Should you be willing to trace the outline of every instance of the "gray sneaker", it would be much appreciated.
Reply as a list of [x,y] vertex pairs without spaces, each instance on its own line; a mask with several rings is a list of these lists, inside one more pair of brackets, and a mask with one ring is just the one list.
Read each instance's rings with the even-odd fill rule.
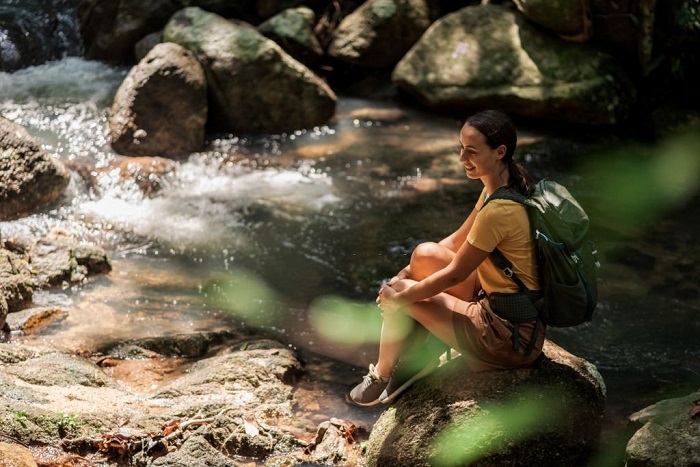
[[363,377],[363,381],[356,386],[348,395],[348,402],[362,406],[373,406],[381,403],[379,397],[388,385],[389,381],[388,379],[384,379],[377,373],[374,364],[369,364],[369,372]]
[[391,402],[407,389],[415,382],[433,372],[441,363],[440,356],[415,354],[413,355],[408,355],[399,360],[386,387],[379,397],[379,403],[387,404]]

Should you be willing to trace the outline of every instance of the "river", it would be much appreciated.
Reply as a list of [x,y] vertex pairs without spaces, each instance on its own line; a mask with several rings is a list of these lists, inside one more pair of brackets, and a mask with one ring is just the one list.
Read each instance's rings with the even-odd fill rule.
[[[457,162],[459,121],[454,117],[431,114],[397,104],[340,96],[336,117],[325,126],[289,134],[256,136],[214,135],[203,151],[175,163],[175,170],[156,179],[158,189],[145,193],[113,170],[102,170],[91,186],[74,171],[66,196],[45,210],[13,222],[0,222],[2,239],[28,234],[39,237],[57,226],[105,248],[114,268],[111,273],[76,286],[36,293],[36,305],[55,305],[69,310],[69,319],[31,342],[47,342],[75,350],[95,349],[120,339],[245,326],[262,329],[287,343],[331,361],[343,361],[357,371],[376,357],[376,340],[380,318],[372,304],[378,285],[404,264],[417,242],[442,238],[458,226],[470,210],[481,187],[467,180]],[[584,141],[591,133],[557,132],[524,123],[520,128],[521,155],[536,177],[551,177],[566,184],[590,212],[593,235],[601,250],[598,309],[591,323],[571,329],[550,329],[547,336],[569,351],[596,364],[608,387],[606,435],[609,440],[624,431],[626,416],[661,399],[695,391],[700,384],[700,295],[695,278],[700,269],[696,231],[700,224],[700,205],[697,193],[698,167],[694,143],[672,140],[651,146],[602,136],[603,146]],[[113,95],[128,70],[74,57],[0,75],[0,114],[27,128],[50,154],[71,165],[102,169],[118,158],[107,142],[107,114]],[[556,159],[544,156],[543,148],[571,156]]]

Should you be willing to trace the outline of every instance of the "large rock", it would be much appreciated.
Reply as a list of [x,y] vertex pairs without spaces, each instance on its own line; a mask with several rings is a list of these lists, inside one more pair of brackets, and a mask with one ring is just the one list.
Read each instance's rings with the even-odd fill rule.
[[0,221],[15,219],[53,202],[62,195],[70,180],[70,174],[61,162],[47,155],[23,127],[12,122],[0,116],[0,185]]
[[259,33],[255,28],[242,22],[230,21],[196,7],[190,7],[175,14],[163,32],[163,40],[177,43],[193,51],[204,68],[213,102],[211,110],[217,113],[210,118],[221,126],[221,130],[239,133],[273,133],[313,127],[327,122],[335,112],[336,96],[326,83],[306,67],[291,57],[276,44]]
[[[134,454],[135,465],[182,466],[226,466],[235,464],[233,457],[255,457],[261,460],[273,453],[302,448],[297,436],[303,432],[293,410],[292,385],[300,374],[301,365],[293,351],[279,343],[267,340],[249,340],[250,334],[226,333],[228,347],[217,349],[217,354],[194,364],[184,375],[148,394],[137,394],[111,376],[122,365],[132,368],[135,363],[127,356],[114,354],[90,360],[52,347],[32,347],[19,344],[0,344],[0,421],[0,436],[10,437],[28,445],[47,444],[78,448],[83,452],[95,452],[99,449],[114,461],[119,456]],[[156,364],[166,359],[160,354],[150,357],[146,351],[137,360],[149,359]],[[181,448],[168,451],[167,447],[181,446],[179,440],[184,440]],[[162,438],[170,434],[170,444]],[[216,336],[204,336],[211,341]]]
[[233,2],[229,0],[151,0],[147,1],[135,0],[116,0],[112,1],[92,0],[79,0],[78,11],[81,32],[85,45],[86,57],[114,63],[134,63],[134,45],[146,35],[160,30],[174,13],[187,6],[195,5],[226,16],[246,17],[253,13],[255,0],[245,0]]
[[369,0],[353,12],[344,18],[334,33],[328,49],[328,55],[363,67],[382,68],[394,66],[423,34],[430,25],[434,16],[427,0]]
[[564,37],[581,40],[587,40],[592,36],[591,18],[591,0],[573,2],[566,0],[515,0],[516,7],[530,20]]
[[111,271],[111,265],[104,250],[98,246],[85,242],[80,242],[67,232],[59,228],[55,228],[46,235],[35,242],[28,251],[32,270],[36,282],[40,287],[55,286],[65,283],[73,284],[81,283],[89,276],[104,273]]
[[324,52],[314,32],[315,14],[310,8],[301,7],[294,9],[287,9],[264,22],[258,26],[258,30],[264,35],[277,43],[294,58],[307,65],[313,65],[322,57]]
[[605,386],[595,366],[547,341],[544,350],[544,356],[535,367],[514,370],[471,373],[461,360],[453,360],[428,377],[418,382],[382,414],[373,427],[367,446],[367,466],[398,465],[405,466],[456,465],[583,465],[597,447],[603,420],[605,397]]
[[700,465],[700,391],[696,391],[688,396],[661,401],[634,414],[630,418],[631,422],[644,425],[631,437],[626,449],[626,467],[660,467],[664,466],[687,467]]
[[128,73],[116,94],[109,118],[111,146],[120,154],[131,156],[158,156],[174,158],[184,156],[201,149],[204,142],[207,111],[206,81],[202,67],[190,51],[174,43],[159,43]]
[[509,113],[538,118],[593,125],[618,123],[626,119],[635,98],[634,86],[617,62],[610,56],[586,45],[563,41],[542,31],[527,23],[521,15],[499,6],[488,5],[467,7],[445,16],[433,24],[416,44],[397,65],[392,75],[393,82],[431,108],[455,111],[471,110],[486,107],[497,107]]

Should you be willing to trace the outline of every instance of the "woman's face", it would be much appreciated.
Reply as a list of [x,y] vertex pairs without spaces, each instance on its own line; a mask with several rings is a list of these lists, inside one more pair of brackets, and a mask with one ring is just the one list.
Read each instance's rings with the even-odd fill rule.
[[461,148],[459,161],[465,166],[467,177],[471,179],[479,179],[484,176],[498,173],[502,158],[506,150],[503,144],[495,149],[490,148],[486,141],[485,136],[478,130],[468,125],[464,125],[460,132],[460,146]]

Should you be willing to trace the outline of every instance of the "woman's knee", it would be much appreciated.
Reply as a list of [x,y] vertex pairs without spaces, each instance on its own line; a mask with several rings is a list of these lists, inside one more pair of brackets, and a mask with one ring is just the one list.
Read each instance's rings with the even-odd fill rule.
[[414,279],[421,279],[444,267],[451,261],[451,257],[454,255],[451,251],[435,242],[425,242],[418,245],[414,250],[411,257],[410,263],[412,275]]

